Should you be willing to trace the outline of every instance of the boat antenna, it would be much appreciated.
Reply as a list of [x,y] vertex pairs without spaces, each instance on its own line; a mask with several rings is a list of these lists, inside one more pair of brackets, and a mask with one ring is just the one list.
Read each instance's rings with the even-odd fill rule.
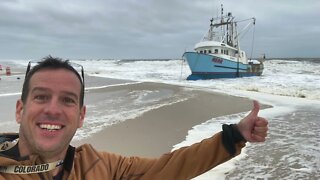
[[[224,23],[223,12],[223,4],[221,4],[221,22],[219,23],[223,24]],[[222,34],[225,34],[224,28],[225,27],[221,26],[221,30]],[[224,41],[224,39],[222,36],[221,39],[222,37],[221,41]]]
[[223,23],[223,4],[221,4],[221,23]]
[[252,60],[253,51],[254,47],[254,43],[255,31],[255,26],[256,18],[253,18],[253,33],[252,37],[253,35],[252,40],[251,47],[252,45],[251,50],[250,60],[251,58]]

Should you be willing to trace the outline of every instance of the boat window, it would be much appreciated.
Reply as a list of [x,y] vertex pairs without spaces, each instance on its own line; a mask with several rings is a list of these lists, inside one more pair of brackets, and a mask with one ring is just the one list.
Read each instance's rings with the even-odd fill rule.
[[213,53],[217,54],[218,53],[218,49],[215,49],[215,52]]
[[203,53],[202,49],[200,52],[201,53]]
[[204,50],[204,54],[208,53],[206,52],[208,51]]
[[229,54],[228,50],[225,50],[225,54],[228,55]]
[[221,49],[221,54],[223,54],[223,49]]
[[208,53],[212,53],[212,51],[210,50],[208,50]]

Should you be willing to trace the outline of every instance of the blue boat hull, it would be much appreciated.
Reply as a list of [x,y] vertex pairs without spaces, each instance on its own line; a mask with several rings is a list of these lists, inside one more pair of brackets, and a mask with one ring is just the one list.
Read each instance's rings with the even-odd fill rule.
[[184,52],[183,58],[187,61],[190,68],[192,74],[188,76],[187,80],[211,79],[220,78],[233,78],[240,77],[259,76],[262,74],[263,68],[263,64],[245,64],[238,62],[226,59],[221,58],[210,54],[205,54],[194,52]]

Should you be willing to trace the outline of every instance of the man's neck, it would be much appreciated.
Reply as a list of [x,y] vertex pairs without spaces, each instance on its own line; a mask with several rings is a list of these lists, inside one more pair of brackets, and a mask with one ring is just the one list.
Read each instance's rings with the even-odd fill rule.
[[[43,161],[46,163],[49,163],[61,160],[64,160],[67,152],[67,148],[61,152],[59,153],[43,152],[39,152],[35,150],[32,150],[28,148],[24,148],[24,146],[23,142],[19,141],[18,146],[21,158],[22,157],[32,155],[38,155],[41,159]],[[52,176],[56,176],[63,168],[62,167],[64,166],[60,166],[50,171],[50,173]]]
[[18,144],[20,155],[21,157],[25,156],[34,155],[39,155],[43,161],[49,163],[47,162],[52,162],[64,159],[67,151],[67,149],[66,149],[59,153],[51,152],[39,152],[35,150],[32,150],[24,148],[23,147],[21,142],[18,143]]
[[68,146],[63,148],[59,150],[59,149],[52,151],[46,150],[42,150],[42,148],[38,148],[28,144],[28,141],[22,136],[20,136],[18,144],[19,150],[21,156],[38,155],[39,155],[44,162],[52,162],[60,160],[65,158],[67,152]]

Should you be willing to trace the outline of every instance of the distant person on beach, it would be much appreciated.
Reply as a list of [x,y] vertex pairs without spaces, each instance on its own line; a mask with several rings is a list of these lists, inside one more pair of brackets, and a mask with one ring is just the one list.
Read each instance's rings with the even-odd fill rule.
[[[86,107],[84,103],[84,74],[82,66],[71,63],[58,58],[48,56],[32,68],[32,63],[29,62],[23,86],[21,97],[16,104],[16,121],[20,124],[19,133],[13,134],[0,134],[0,179],[83,179],[103,180],[112,179],[143,179],[150,180],[159,179],[172,180],[193,178],[232,158],[240,153],[246,142],[264,142],[268,132],[267,120],[258,116],[259,108],[259,103],[255,101],[251,112],[237,124],[222,125],[222,131],[199,143],[164,154],[158,158],[126,157],[106,152],[99,152],[90,145],[86,144],[76,148],[69,145],[78,128],[82,127],[86,112]],[[75,69],[80,66],[80,73]]]

